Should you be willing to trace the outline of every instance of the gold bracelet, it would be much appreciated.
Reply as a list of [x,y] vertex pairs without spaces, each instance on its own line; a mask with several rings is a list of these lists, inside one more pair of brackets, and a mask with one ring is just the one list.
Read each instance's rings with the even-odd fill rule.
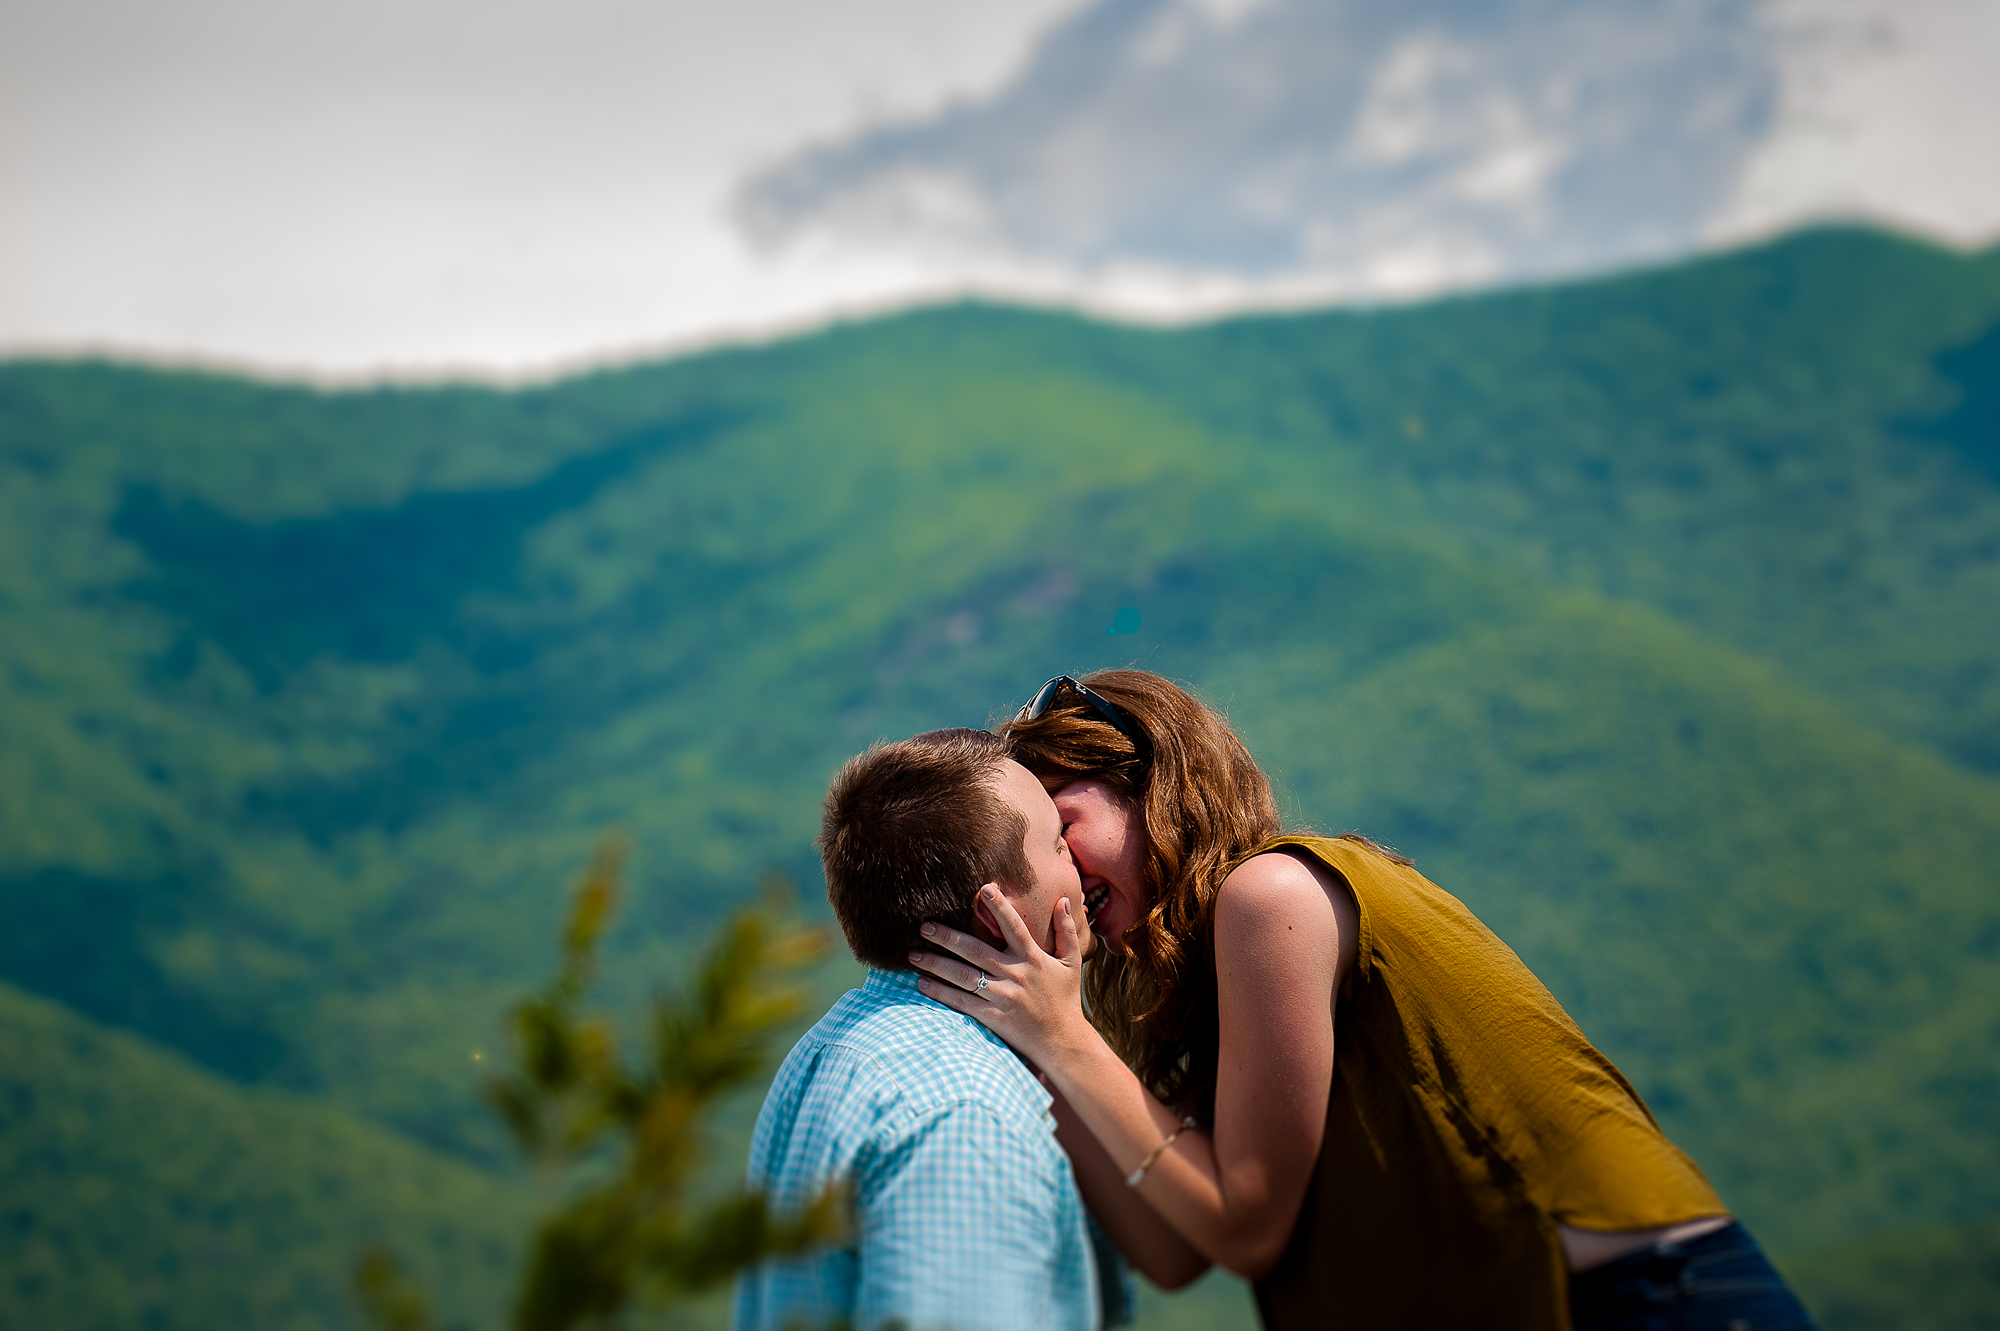
[[1147,1172],[1159,1158],[1185,1130],[1192,1129],[1198,1125],[1193,1117],[1185,1117],[1178,1126],[1163,1139],[1140,1163],[1135,1169],[1124,1178],[1127,1188],[1136,1188]]

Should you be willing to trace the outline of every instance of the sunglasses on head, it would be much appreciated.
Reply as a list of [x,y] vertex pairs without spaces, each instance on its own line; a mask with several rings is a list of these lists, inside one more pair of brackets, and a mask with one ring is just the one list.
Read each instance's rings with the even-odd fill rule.
[[1015,722],[1033,721],[1043,715],[1064,688],[1069,689],[1098,712],[1102,717],[1135,745],[1144,748],[1143,736],[1121,710],[1102,695],[1067,675],[1060,675],[1047,681],[1016,715]]

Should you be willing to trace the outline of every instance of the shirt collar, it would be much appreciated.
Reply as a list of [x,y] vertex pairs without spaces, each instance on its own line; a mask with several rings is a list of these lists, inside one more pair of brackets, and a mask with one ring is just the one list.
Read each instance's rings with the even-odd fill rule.
[[863,986],[864,990],[873,993],[888,995],[904,992],[912,994],[918,993],[918,973],[912,970],[902,971],[888,971],[872,968],[867,971]]

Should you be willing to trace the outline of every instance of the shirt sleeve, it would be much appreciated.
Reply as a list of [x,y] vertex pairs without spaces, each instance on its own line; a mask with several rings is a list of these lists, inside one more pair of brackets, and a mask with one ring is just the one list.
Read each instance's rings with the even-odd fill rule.
[[944,1107],[897,1132],[868,1160],[856,1160],[860,1266],[854,1313],[855,1331],[875,1331],[887,1323],[900,1322],[911,1331],[1010,1331],[1056,1324],[1061,1243],[1060,1188],[1048,1143],[1033,1142],[982,1105],[967,1103]]

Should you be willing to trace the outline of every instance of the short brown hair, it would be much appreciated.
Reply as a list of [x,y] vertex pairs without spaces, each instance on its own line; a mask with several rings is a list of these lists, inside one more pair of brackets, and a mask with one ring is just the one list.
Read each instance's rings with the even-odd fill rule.
[[847,762],[828,788],[819,840],[830,902],[856,960],[882,970],[906,970],[923,921],[937,920],[974,933],[973,902],[980,885],[995,881],[1022,888],[1031,882],[1025,852],[1026,820],[994,788],[1008,753],[1005,741],[986,731],[954,729],[929,732],[908,740],[878,745]]

